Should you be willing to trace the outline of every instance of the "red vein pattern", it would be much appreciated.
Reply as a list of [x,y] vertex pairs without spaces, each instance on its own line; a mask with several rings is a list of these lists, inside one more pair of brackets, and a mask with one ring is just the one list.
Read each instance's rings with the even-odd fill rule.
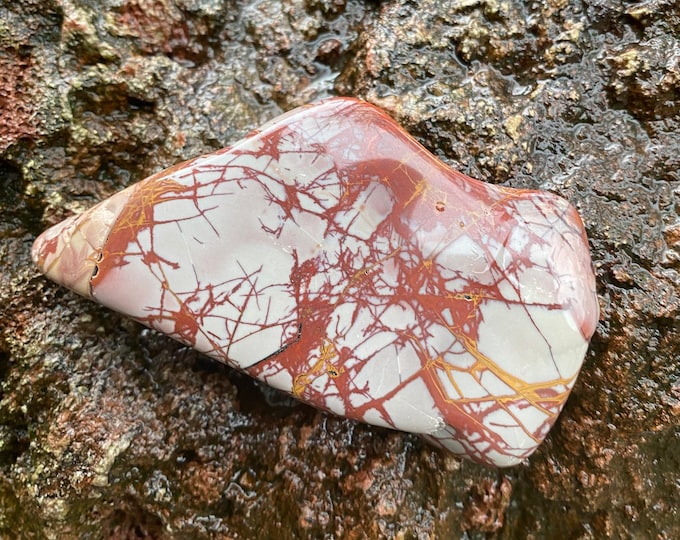
[[441,164],[381,110],[356,100],[335,98],[297,109],[270,122],[230,148],[180,164],[140,182],[90,210],[43,233],[34,245],[34,260],[50,278],[317,407],[372,424],[417,433],[461,456],[494,466],[512,466],[531,454],[545,437],[564,404],[573,385],[599,316],[587,239],[580,218],[568,202],[549,193],[508,189],[478,182]]

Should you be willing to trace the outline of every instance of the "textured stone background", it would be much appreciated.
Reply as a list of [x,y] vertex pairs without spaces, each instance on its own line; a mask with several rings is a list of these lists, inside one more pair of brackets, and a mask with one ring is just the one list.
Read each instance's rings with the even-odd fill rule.
[[[680,67],[680,7],[671,0],[426,1],[310,0],[0,0],[0,537],[10,539],[191,538],[680,538]],[[498,471],[455,460],[412,437],[331,417],[294,402],[41,278],[29,262],[31,240],[45,227],[168,165],[227,144],[283,110],[332,94],[355,95],[382,106],[441,159],[475,177],[507,186],[541,188],[563,194],[580,210],[590,236],[603,314],[582,372],[561,419],[538,452],[520,467]]]

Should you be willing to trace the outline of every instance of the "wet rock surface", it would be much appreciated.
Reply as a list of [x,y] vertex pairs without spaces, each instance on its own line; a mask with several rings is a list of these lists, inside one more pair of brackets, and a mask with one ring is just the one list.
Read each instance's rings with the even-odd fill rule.
[[[374,2],[354,0],[259,1],[163,0],[26,2],[0,2],[0,404],[0,536],[10,538],[368,538],[679,537],[680,429],[680,184],[678,78],[680,10],[673,2],[545,2],[528,5],[521,2]],[[507,186],[549,189],[566,197],[580,210],[590,236],[603,314],[584,367],[560,420],[537,453],[519,467],[498,472],[454,459],[411,436],[360,425],[312,410],[44,280],[30,263],[30,243],[41,230],[167,165],[224,146],[283,110],[334,93],[363,98],[385,108],[436,155],[471,176]]]

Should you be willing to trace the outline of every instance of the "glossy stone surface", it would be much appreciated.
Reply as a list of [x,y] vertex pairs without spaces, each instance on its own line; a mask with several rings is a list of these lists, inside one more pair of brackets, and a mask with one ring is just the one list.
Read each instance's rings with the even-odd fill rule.
[[437,160],[379,109],[353,99],[335,98],[297,109],[270,122],[232,147],[182,163],[140,182],[43,233],[34,243],[33,258],[47,277],[318,407],[371,424],[417,433],[459,455],[496,466],[514,465],[532,453],[548,433],[572,389],[599,315],[587,241],[580,217],[567,201],[546,192],[514,190],[482,183],[452,170]]

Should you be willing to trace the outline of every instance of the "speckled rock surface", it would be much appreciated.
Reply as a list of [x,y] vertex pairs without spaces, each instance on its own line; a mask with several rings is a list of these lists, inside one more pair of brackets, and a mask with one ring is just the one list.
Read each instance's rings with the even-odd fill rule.
[[[680,128],[678,99],[680,10],[673,2],[542,2],[422,2],[339,0],[234,1],[202,0],[52,1],[0,1],[0,522],[0,538],[452,538],[680,538],[680,328]],[[328,416],[296,403],[44,280],[30,264],[30,243],[43,228],[176,161],[223,146],[284,109],[332,94],[355,95],[385,108],[440,158],[474,177],[514,187],[537,187],[563,194],[580,210],[591,240],[602,314],[585,366],[562,416],[542,447],[524,465],[501,472],[460,462],[411,437]]]

